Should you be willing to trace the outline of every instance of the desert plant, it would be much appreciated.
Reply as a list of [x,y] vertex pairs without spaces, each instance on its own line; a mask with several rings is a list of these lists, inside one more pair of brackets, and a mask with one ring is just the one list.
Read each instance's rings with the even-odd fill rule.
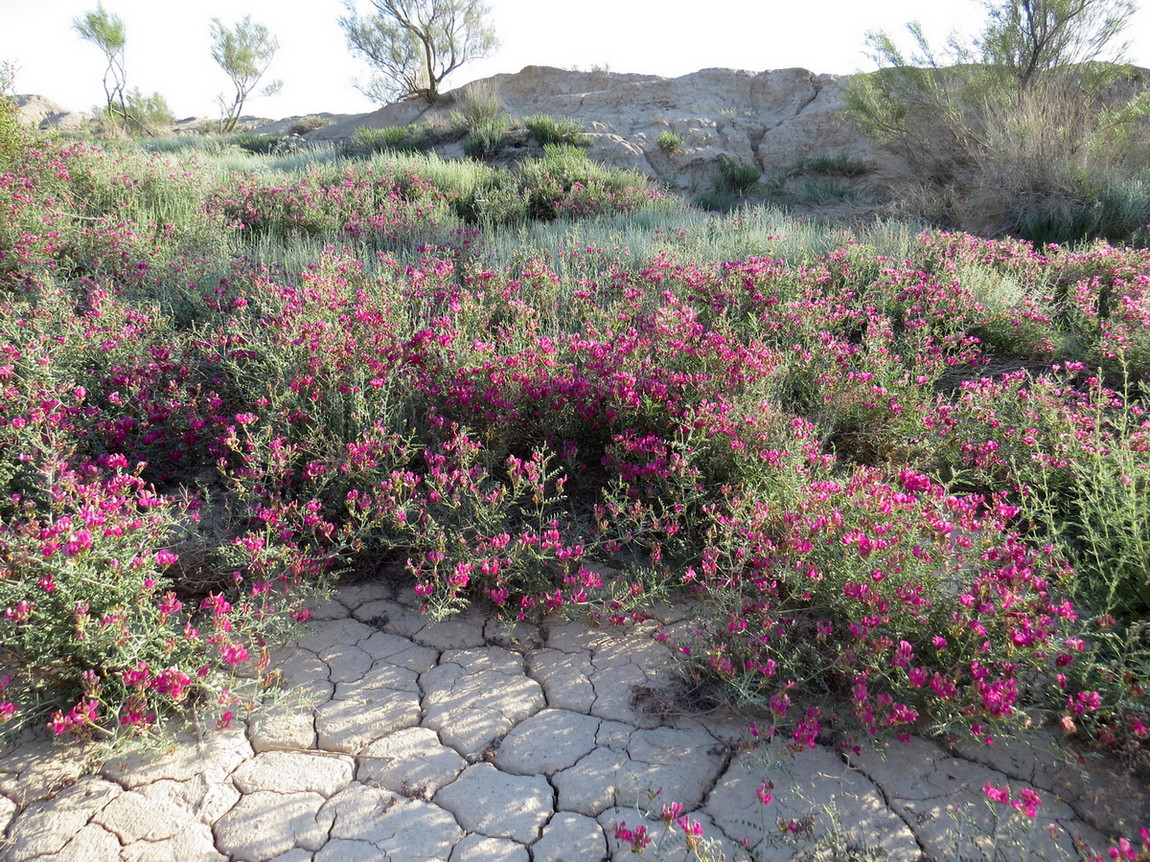
[[258,154],[269,154],[274,152],[276,148],[283,140],[285,136],[263,134],[239,133],[228,138],[234,146],[249,153]]
[[494,31],[486,19],[490,9],[479,0],[370,0],[377,13],[365,18],[357,14],[354,0],[348,0],[348,14],[340,19],[350,47],[365,58],[375,71],[369,83],[359,89],[378,103],[398,98],[421,97],[432,103],[438,99],[442,80],[465,63],[488,56],[499,45]]
[[20,67],[15,61],[9,60],[4,60],[0,62],[0,97],[10,96],[14,94],[15,80]]
[[856,190],[832,178],[820,176],[803,176],[799,182],[799,195],[803,201],[813,204],[822,204],[845,200],[854,200],[858,194]]
[[[865,133],[904,154],[932,184],[958,184],[950,216],[958,225],[991,232],[1024,233],[1027,213],[1044,207],[1042,199],[1078,201],[1089,208],[1097,199],[1083,196],[1082,176],[1090,176],[1097,187],[1130,175],[1131,164],[1144,159],[1144,148],[1129,146],[1150,106],[1150,96],[1143,94],[1115,102],[1111,86],[1127,76],[1126,67],[1099,59],[1121,60],[1124,47],[1114,47],[1134,8],[1127,0],[1006,0],[987,4],[988,22],[980,35],[964,42],[953,38],[945,53],[934,50],[916,23],[909,26],[916,48],[908,57],[886,33],[870,34],[869,43],[878,62],[886,67],[872,74],[853,76],[846,88],[847,112]],[[1085,238],[1076,234],[1059,240]]]
[[[233,86],[234,91],[230,104],[223,94],[217,98],[223,111],[222,130],[226,134],[234,130],[245,103],[265,73],[278,48],[278,43],[265,26],[251,21],[249,15],[230,28],[222,24],[218,18],[212,20],[211,31],[213,42],[212,57],[228,76]],[[282,89],[282,80],[269,82],[263,91],[263,95],[271,95]]]
[[416,152],[424,148],[424,143],[420,138],[417,128],[413,125],[391,126],[379,128],[360,127],[355,131],[351,142],[354,149],[369,153],[382,152]]
[[1040,242],[1064,242],[1102,237],[1114,241],[1130,241],[1147,226],[1145,198],[1139,193],[1149,150],[1140,135],[1130,133],[1141,126],[1139,120],[1114,120],[1114,112],[1083,101],[1079,84],[1049,77],[1011,95],[1008,109],[986,118],[984,146],[979,150],[977,172],[965,190],[969,209],[964,224],[979,230],[1016,234]]
[[669,130],[665,130],[659,134],[656,143],[660,150],[670,153],[679,151],[685,142],[683,137]]
[[457,131],[461,130],[466,133],[471,133],[496,120],[505,113],[494,88],[486,83],[473,83],[452,94],[455,107],[449,114],[449,122]]
[[105,111],[119,116],[122,125],[126,127],[130,121],[126,93],[125,48],[126,40],[125,29],[122,19],[117,15],[108,13],[100,3],[97,8],[74,20],[73,27],[81,38],[94,44],[104,53],[107,65],[103,78],[105,97]]
[[127,95],[127,107],[129,120],[134,133],[141,134],[155,135],[168,130],[175,121],[175,117],[162,94],[155,92],[147,97],[136,87]]
[[16,116],[14,106],[6,99],[0,97],[0,169],[6,169],[16,156],[24,148],[24,139],[25,133]]
[[295,120],[288,126],[288,134],[293,135],[302,135],[323,128],[328,125],[328,121],[321,117],[314,115],[308,115]]
[[708,212],[721,213],[729,212],[737,208],[741,202],[741,198],[732,191],[716,187],[711,190],[700,193],[694,200],[695,205]]
[[861,176],[869,171],[870,167],[865,161],[853,157],[843,151],[820,153],[805,157],[795,164],[791,171],[792,174],[819,174],[852,177]]
[[1006,201],[1008,208],[998,225],[1006,224],[1012,232],[1040,244],[1061,243],[1088,238],[1099,238],[1143,248],[1150,246],[1150,180],[1142,176],[1113,179],[1102,178],[1101,184],[1090,184],[1049,194],[1013,196]]
[[498,152],[504,147],[508,130],[510,126],[509,120],[504,116],[498,116],[482,123],[470,131],[463,141],[463,149],[466,155],[473,158],[483,158],[493,155]]
[[569,144],[577,146],[586,146],[590,144],[590,139],[582,133],[582,129],[578,121],[570,118],[558,119],[550,115],[536,115],[523,118],[523,122],[529,133],[540,145],[559,144]]
[[718,165],[720,179],[723,186],[741,196],[760,179],[761,173],[757,167],[725,154],[719,158]]

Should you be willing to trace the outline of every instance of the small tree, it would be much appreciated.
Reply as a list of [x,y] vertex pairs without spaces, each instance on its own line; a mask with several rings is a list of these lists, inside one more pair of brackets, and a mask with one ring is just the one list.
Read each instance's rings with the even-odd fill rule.
[[421,97],[433,103],[440,95],[440,84],[446,76],[467,62],[488,56],[499,44],[494,31],[485,19],[491,10],[479,0],[370,0],[378,13],[365,18],[357,14],[353,0],[347,0],[348,15],[339,18],[350,47],[367,59],[375,71],[369,84],[359,89],[376,102],[385,102],[395,98]]
[[108,13],[99,3],[97,8],[74,20],[73,27],[83,39],[96,45],[104,54],[108,64],[103,77],[103,83],[106,99],[105,110],[110,114],[119,116],[122,124],[127,125],[130,118],[125,92],[126,80],[124,53],[126,41],[124,23],[118,15]]
[[999,0],[985,3],[987,22],[981,34],[966,41],[953,36],[943,50],[933,49],[917,24],[908,25],[916,48],[905,55],[887,33],[872,33],[867,39],[880,70],[848,79],[845,91],[847,111],[866,134],[903,153],[924,180],[955,185],[953,195],[928,192],[923,203],[942,204],[941,218],[974,227],[1026,234],[1034,232],[1023,224],[1049,205],[1089,209],[1110,188],[1120,185],[1147,150],[1129,144],[1150,105],[1150,91],[1122,103],[1107,87],[1129,74],[1122,62],[1126,46],[1118,41],[1135,7],[1130,0]]
[[11,60],[4,60],[0,62],[0,97],[6,97],[14,95],[15,91],[15,82],[19,69],[19,64]]
[[1019,88],[1026,89],[1036,84],[1043,74],[1074,67],[1105,57],[1122,62],[1127,44],[1116,45],[1116,41],[1127,27],[1136,7],[1131,0],[1009,0],[995,4],[987,2],[988,23],[982,36],[974,42],[983,62],[1005,71]]
[[[231,29],[222,24],[219,19],[213,19],[211,26],[213,42],[212,57],[231,79],[234,90],[230,105],[225,95],[221,94],[218,98],[224,117],[221,130],[226,133],[234,130],[246,101],[257,86],[265,73],[279,47],[278,42],[263,25],[251,21],[250,16],[246,16]],[[282,89],[282,81],[276,79],[265,86],[261,95],[270,96]]]

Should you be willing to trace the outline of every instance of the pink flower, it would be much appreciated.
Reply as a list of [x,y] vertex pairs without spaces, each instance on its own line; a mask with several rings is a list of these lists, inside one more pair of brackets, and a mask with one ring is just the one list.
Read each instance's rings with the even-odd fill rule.
[[249,659],[249,654],[244,645],[240,644],[228,644],[221,648],[221,655],[224,661],[230,665],[235,666]]
[[986,796],[992,800],[998,802],[1005,804],[1010,804],[1011,798],[1011,793],[1009,785],[999,788],[995,787],[988,782],[983,786],[983,791]]
[[1041,803],[1041,799],[1037,793],[1032,789],[1028,788],[1023,788],[1019,794],[1020,798],[1018,803],[1014,804],[1016,808],[1021,805],[1027,816],[1032,819],[1036,816],[1037,808]]
[[757,792],[757,798],[762,805],[768,805],[772,802],[773,798],[772,794],[768,791],[773,787],[773,783],[769,783],[763,780]]

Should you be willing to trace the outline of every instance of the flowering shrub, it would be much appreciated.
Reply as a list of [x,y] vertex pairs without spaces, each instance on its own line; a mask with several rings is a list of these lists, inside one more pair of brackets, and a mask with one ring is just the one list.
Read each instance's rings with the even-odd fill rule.
[[826,687],[849,695],[850,724],[871,735],[883,727],[904,735],[927,720],[938,728],[964,726],[979,737],[989,738],[994,728],[1030,720],[1019,712],[1034,673],[1048,666],[1047,658],[1074,609],[1056,594],[1058,571],[1026,549],[1005,528],[1014,510],[1000,505],[986,513],[976,501],[952,497],[925,476],[904,470],[896,483],[886,483],[879,473],[863,468],[843,482],[816,468],[794,498],[776,507],[757,498],[737,499],[716,514],[699,572],[688,571],[701,601],[715,606],[695,633],[701,644],[688,646],[711,671],[730,681],[743,697],[761,701],[772,717],[771,735],[783,724],[794,728],[796,744],[812,743],[821,723],[818,712],[795,722],[790,691]]
[[[426,612],[442,617],[476,601],[514,619],[564,610],[603,624],[641,618],[657,598],[690,602],[695,625],[675,643],[686,673],[765,710],[757,733],[783,735],[797,752],[830,733],[966,732],[988,741],[1044,714],[1070,732],[1115,743],[1146,736],[1146,511],[1146,254],[1102,247],[1078,252],[929,232],[894,255],[847,240],[820,254],[762,250],[719,261],[692,256],[688,232],[667,231],[647,254],[587,242],[496,257],[486,242],[500,223],[659,209],[660,197],[637,179],[600,170],[580,152],[554,150],[516,175],[474,171],[451,186],[442,162],[380,159],[294,174],[231,175],[80,147],[30,150],[0,180],[3,300],[0,310],[0,658],[7,676],[0,712],[13,722],[90,735],[145,728],[192,697],[235,714],[236,673],[260,683],[266,646],[287,631],[338,570],[383,557],[404,560]],[[716,220],[705,231],[739,230]]]
[[164,546],[172,543],[185,513],[175,502],[153,495],[136,473],[128,472],[123,456],[108,456],[101,465],[85,463],[73,467],[61,462],[43,465],[43,484],[28,496],[13,495],[21,511],[0,525],[0,602],[5,609],[0,629],[3,633],[3,715],[18,729],[46,718],[55,734],[70,733],[87,737],[145,730],[161,715],[208,691],[227,687],[225,668],[235,668],[262,650],[262,639],[250,640],[242,619],[255,608],[235,609],[219,595],[206,598],[203,615],[180,599],[165,573],[178,557]]
[[526,191],[530,212],[533,217],[545,220],[561,216],[574,217],[614,212],[630,212],[640,208],[642,203],[661,200],[665,196],[650,187],[641,176],[626,172],[610,171],[593,163],[582,149],[572,144],[547,144],[543,158],[524,164],[520,172],[520,182]]

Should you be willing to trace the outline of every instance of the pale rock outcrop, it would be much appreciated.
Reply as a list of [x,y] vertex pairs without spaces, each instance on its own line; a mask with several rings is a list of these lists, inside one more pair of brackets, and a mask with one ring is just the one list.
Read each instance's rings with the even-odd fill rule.
[[92,123],[93,119],[89,115],[72,111],[44,97],[33,94],[13,95],[12,100],[16,106],[16,116],[24,124],[39,129],[57,129],[64,130],[82,128]]
[[[501,74],[469,84],[450,93],[435,107],[416,101],[399,102],[311,133],[310,140],[348,140],[357,128],[445,122],[461,96],[468,92],[498,101],[513,119],[541,113],[578,120],[591,142],[590,157],[609,167],[631,169],[682,187],[712,180],[718,158],[725,156],[756,165],[765,173],[785,173],[805,157],[816,154],[844,154],[871,166],[870,180],[884,183],[906,174],[906,164],[862,136],[839,112],[843,105],[842,78],[797,68],[757,72],[727,69],[706,69],[676,78],[652,75],[572,71],[542,66],[530,66],[515,74]],[[657,139],[665,131],[683,138],[683,144],[672,152],[659,148]]]

